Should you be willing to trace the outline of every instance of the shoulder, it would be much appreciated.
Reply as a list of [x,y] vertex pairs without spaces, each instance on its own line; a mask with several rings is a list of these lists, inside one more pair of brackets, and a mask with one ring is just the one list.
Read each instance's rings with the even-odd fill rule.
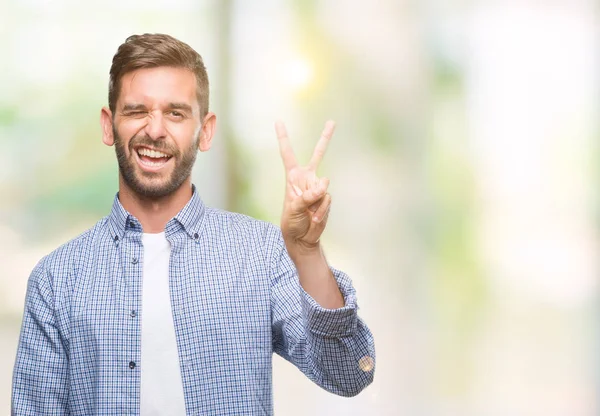
[[280,228],[272,223],[254,218],[247,215],[214,208],[207,208],[205,221],[204,222],[206,232],[210,235],[228,239],[233,241],[250,240],[254,243],[260,242],[263,245],[269,245],[277,244],[282,241]]
[[107,225],[108,217],[104,217],[93,226],[74,238],[66,242],[42,258],[38,263],[33,273],[39,276],[44,275],[52,281],[60,280],[84,265],[86,261],[92,258],[103,237],[109,233]]
[[272,234],[276,234],[280,232],[279,227],[267,221],[257,219],[247,215],[214,208],[208,208],[206,212],[206,219],[205,223],[208,228],[222,231],[225,230],[237,232],[245,234],[262,235],[264,236]]

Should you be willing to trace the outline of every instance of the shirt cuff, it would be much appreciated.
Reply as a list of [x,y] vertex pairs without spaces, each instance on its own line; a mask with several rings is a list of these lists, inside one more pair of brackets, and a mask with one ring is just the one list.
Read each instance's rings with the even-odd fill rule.
[[350,336],[355,334],[357,327],[357,311],[358,307],[356,299],[356,292],[348,275],[334,268],[330,268],[341,292],[343,296],[345,304],[343,307],[336,309],[326,309],[321,306],[300,286],[303,315],[308,329],[314,334],[326,337],[332,337],[336,338]]

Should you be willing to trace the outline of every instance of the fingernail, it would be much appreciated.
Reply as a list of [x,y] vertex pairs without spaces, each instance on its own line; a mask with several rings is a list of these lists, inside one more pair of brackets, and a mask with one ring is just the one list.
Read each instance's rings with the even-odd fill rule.
[[298,186],[294,185],[293,186],[293,187],[297,195],[300,196],[302,195],[302,192]]

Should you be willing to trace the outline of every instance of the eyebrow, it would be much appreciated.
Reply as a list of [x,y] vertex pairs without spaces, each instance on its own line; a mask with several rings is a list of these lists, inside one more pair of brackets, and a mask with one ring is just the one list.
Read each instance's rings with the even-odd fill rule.
[[186,111],[191,113],[192,112],[192,108],[189,104],[183,103],[169,103],[169,104],[167,107],[167,108],[172,110],[174,109]]
[[145,110],[146,108],[147,107],[143,104],[125,104],[123,107],[122,111],[128,111]]
[[[167,104],[167,109],[172,110],[181,110],[186,111],[192,113],[192,108],[189,104],[177,102]],[[146,106],[143,104],[134,103],[124,104],[122,111],[126,112],[129,111],[133,111],[146,110]]]

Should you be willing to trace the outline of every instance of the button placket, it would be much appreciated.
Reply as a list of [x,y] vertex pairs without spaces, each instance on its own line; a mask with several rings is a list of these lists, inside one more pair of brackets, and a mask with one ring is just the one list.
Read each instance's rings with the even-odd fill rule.
[[[125,310],[124,319],[128,321],[127,329],[132,336],[132,340],[139,339],[140,331],[140,325],[139,314],[140,306],[139,291],[142,271],[140,266],[142,262],[142,251],[138,233],[133,229],[131,233],[126,231],[126,237],[122,241],[124,245],[122,246],[125,263],[125,272],[127,284],[125,304]],[[140,373],[135,371],[139,365],[139,342],[134,341],[133,343],[129,343],[124,350],[125,359],[129,358],[128,367],[133,372],[129,373],[136,378]],[[128,228],[135,229],[135,223],[128,223]]]

